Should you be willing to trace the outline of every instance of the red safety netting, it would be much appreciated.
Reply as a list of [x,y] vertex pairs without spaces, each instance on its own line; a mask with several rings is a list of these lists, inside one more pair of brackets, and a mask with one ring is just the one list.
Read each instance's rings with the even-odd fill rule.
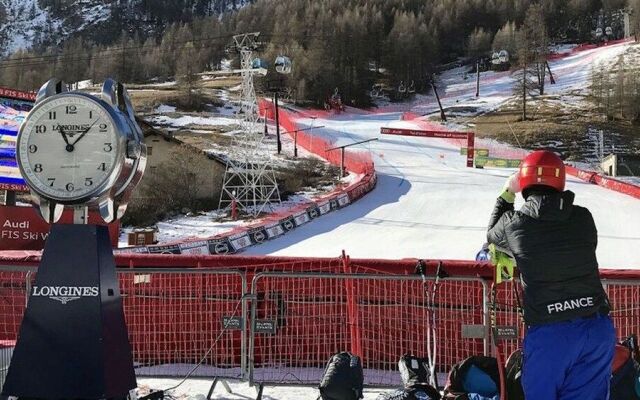
[[[307,132],[302,131],[297,133],[297,143],[306,150],[325,159],[334,165],[341,165],[341,150],[326,151],[334,146],[329,140]],[[347,170],[360,174],[370,174],[374,172],[374,165],[370,154],[366,152],[350,151],[345,151],[344,165]],[[290,135],[293,139],[293,131],[303,128],[296,123],[296,119],[305,117],[304,112],[296,116],[296,112],[281,107],[279,110],[279,116],[280,124]],[[260,103],[260,110],[265,113],[268,119],[275,119],[275,105],[271,102],[263,99]]]
[[[251,256],[176,256],[126,254],[118,256],[120,286],[138,373],[142,375],[182,375],[203,358],[205,364],[196,374],[242,379],[248,362],[253,368],[253,380],[257,382],[316,383],[329,356],[337,351],[350,350],[362,356],[366,382],[372,385],[398,385],[397,360],[405,351],[426,356],[426,333],[429,326],[436,328],[438,370],[443,373],[452,364],[471,354],[482,354],[488,347],[487,340],[463,336],[463,326],[487,326],[489,289],[494,267],[485,263],[443,260],[427,260],[425,269],[426,283],[415,271],[417,259],[391,260],[350,259],[344,256],[333,258],[259,257]],[[0,340],[15,340],[25,307],[27,293],[35,275],[31,271],[38,261],[31,254],[1,254],[2,265],[14,265],[0,268]],[[620,337],[640,331],[640,273],[636,271],[601,270],[614,309],[613,316]],[[498,325],[522,327],[512,282],[498,286],[496,318]],[[433,298],[434,278],[438,266],[450,275],[442,280]],[[246,293],[254,293],[256,313],[252,320],[249,300],[243,305],[241,300]],[[521,344],[519,338],[501,343],[507,354]],[[239,324],[225,324],[225,318],[236,318]],[[263,328],[259,331],[249,329],[255,323]],[[435,326],[430,317],[431,310],[436,314]],[[265,272],[277,273],[269,275],[257,275]]]

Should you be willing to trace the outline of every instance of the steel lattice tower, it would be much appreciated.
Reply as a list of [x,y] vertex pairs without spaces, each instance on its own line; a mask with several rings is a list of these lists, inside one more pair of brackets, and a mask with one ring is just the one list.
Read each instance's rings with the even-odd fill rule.
[[281,203],[280,196],[269,152],[263,144],[264,138],[262,126],[258,124],[259,117],[257,100],[254,87],[254,75],[266,75],[267,71],[263,68],[253,68],[253,53],[261,45],[258,41],[259,32],[233,36],[233,48],[240,54],[241,64],[242,90],[238,115],[243,115],[240,123],[241,132],[234,135],[232,146],[233,152],[228,156],[219,206],[220,209],[228,209],[235,199],[238,209],[249,215],[256,216],[266,209],[271,209],[272,205]]

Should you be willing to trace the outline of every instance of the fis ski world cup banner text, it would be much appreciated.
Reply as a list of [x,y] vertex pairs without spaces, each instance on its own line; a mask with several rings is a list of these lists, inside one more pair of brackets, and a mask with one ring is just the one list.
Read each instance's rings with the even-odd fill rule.
[[20,126],[26,117],[28,111],[32,108],[35,97],[34,93],[19,91],[0,87],[0,190],[21,191],[27,191],[28,189],[20,173],[16,160],[16,142],[18,133]]

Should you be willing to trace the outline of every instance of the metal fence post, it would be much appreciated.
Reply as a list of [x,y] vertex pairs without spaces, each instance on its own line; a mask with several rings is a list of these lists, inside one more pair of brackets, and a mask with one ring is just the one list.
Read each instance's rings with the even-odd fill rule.
[[490,312],[489,305],[490,301],[489,296],[489,286],[485,280],[482,280],[482,296],[483,300],[482,304],[483,324],[485,328],[485,334],[483,340],[483,348],[485,356],[490,356],[491,350],[490,344],[491,326]]

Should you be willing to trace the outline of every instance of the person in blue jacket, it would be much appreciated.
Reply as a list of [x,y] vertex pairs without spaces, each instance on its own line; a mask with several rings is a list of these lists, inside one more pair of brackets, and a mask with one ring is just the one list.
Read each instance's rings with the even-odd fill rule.
[[[598,236],[592,215],[587,209],[573,204],[575,194],[565,190],[565,167],[561,159],[554,153],[547,151],[534,151],[524,159],[518,172],[510,177],[495,205],[488,228],[487,241],[513,257],[519,270],[523,288],[524,321],[528,327],[523,346],[524,358],[522,380],[526,400],[608,400],[609,387],[616,335],[609,313],[610,305],[600,280],[596,255]],[[514,205],[516,194],[521,191],[525,201],[524,205],[516,212]]]

